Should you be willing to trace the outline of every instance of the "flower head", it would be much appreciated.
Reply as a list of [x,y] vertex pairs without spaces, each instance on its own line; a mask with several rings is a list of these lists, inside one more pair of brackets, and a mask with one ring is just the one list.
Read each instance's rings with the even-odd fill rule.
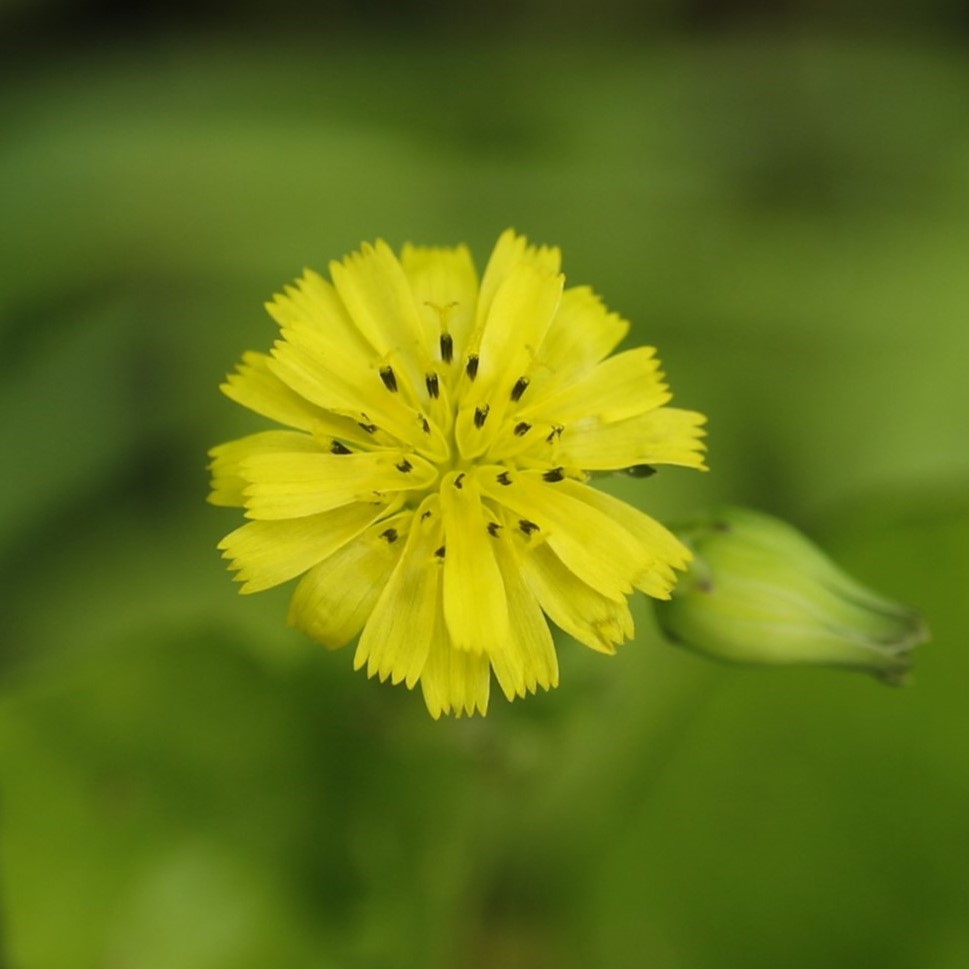
[[696,555],[670,600],[656,608],[660,625],[672,641],[712,658],[758,665],[818,665],[863,670],[891,683],[903,682],[911,664],[911,650],[929,637],[925,622],[916,611],[888,600],[856,582],[791,525],[764,514],[741,508],[723,508],[676,529]]
[[546,616],[578,641],[607,654],[634,632],[626,598],[636,589],[666,598],[691,554],[670,532],[638,510],[589,486],[587,472],[669,464],[702,468],[702,414],[665,406],[671,398],[652,347],[610,355],[629,327],[587,287],[565,288],[558,249],[532,246],[509,230],[500,237],[479,283],[469,250],[404,246],[399,258],[381,241],[329,266],[332,283],[309,271],[267,305],[281,332],[269,355],[248,352],[221,389],[233,400],[289,429],[267,430],[212,449],[212,503],[244,507],[250,520],[219,543],[246,594],[301,576],[290,605],[289,621],[331,649],[359,638],[353,666],[410,688],[420,681],[430,714],[486,712],[492,671],[508,699],[558,684],[557,659]]

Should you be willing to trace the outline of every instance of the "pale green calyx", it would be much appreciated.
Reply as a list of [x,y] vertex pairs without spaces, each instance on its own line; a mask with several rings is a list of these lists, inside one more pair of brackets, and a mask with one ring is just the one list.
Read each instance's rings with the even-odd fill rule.
[[659,624],[669,639],[677,644],[718,660],[761,665],[821,665],[866,671],[889,683],[902,683],[911,665],[911,649],[928,639],[928,629],[920,614],[870,591],[845,573],[797,530],[779,519],[746,509],[723,507],[673,530],[696,555],[686,575],[679,580],[670,601],[655,604]]

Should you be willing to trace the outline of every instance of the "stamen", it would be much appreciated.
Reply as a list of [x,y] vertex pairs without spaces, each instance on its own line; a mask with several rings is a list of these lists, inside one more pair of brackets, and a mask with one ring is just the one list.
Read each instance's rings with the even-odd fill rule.
[[386,366],[379,369],[379,374],[384,384],[389,391],[393,392],[397,392],[398,388],[396,376],[391,366]]
[[560,437],[564,430],[564,425],[553,425],[552,429],[546,438],[546,443],[552,444],[555,439]]
[[442,560],[445,558],[446,552],[446,546],[443,545],[434,551],[435,556]]
[[475,408],[474,421],[475,427],[479,429],[483,427],[491,407],[487,404]]
[[422,414],[418,416],[421,423],[422,430],[426,434],[430,435],[430,425],[425,415]]
[[522,421],[517,424],[514,429],[514,435],[521,437],[528,433],[532,425],[527,422]]
[[395,466],[399,471],[403,473],[407,473],[413,470],[412,464],[405,458]]
[[453,341],[452,336],[448,333],[442,333],[440,337],[440,346],[441,358],[444,363],[451,364],[453,357]]
[[496,522],[489,522],[487,526],[488,533],[493,537],[497,538],[500,530],[502,526]]
[[530,536],[534,532],[539,530],[539,526],[535,523],[526,519],[519,519],[519,527],[526,536]]
[[547,482],[554,483],[563,480],[565,476],[564,471],[562,467],[558,467],[543,473],[542,478]]
[[440,344],[441,358],[444,363],[451,364],[453,357],[453,341],[451,336],[447,331],[448,320],[453,310],[459,306],[459,301],[454,301],[442,306],[430,301],[425,301],[424,305],[428,306],[438,314],[441,328]]
[[465,472],[460,472],[456,477],[454,481],[454,486],[459,490],[463,488],[463,480],[466,476]]
[[361,422],[357,422],[359,427],[368,433],[373,434],[377,431],[377,427],[374,423]]
[[346,455],[352,453],[351,450],[344,445],[339,441],[334,439],[330,445],[330,453],[337,455]]
[[423,512],[420,519],[422,522],[428,519],[433,513],[428,509]]
[[500,484],[506,486],[511,485],[512,481],[507,471],[503,471],[497,475],[496,481]]
[[477,375],[478,369],[479,358],[477,354],[470,354],[467,359],[466,368],[466,372],[469,379],[473,381]]
[[428,393],[432,399],[437,399],[439,396],[439,380],[437,372],[427,373],[425,377],[425,381]]
[[398,532],[396,528],[390,527],[379,534],[379,537],[384,538],[389,543],[395,542],[398,538]]
[[638,464],[624,469],[628,475],[635,478],[647,478],[657,473],[657,468],[646,464]]
[[511,401],[515,402],[519,401],[528,386],[530,381],[527,377],[523,376],[518,378],[511,392],[510,397]]

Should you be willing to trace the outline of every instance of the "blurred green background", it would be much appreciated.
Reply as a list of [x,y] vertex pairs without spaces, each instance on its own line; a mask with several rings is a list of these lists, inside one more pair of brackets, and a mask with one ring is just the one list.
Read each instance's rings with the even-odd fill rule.
[[[955,1],[886,4],[686,0],[489,4],[472,12],[442,3],[146,3],[6,0],[0,7],[0,461],[0,964],[6,969],[369,969],[373,967],[855,967],[961,969],[969,964],[969,721],[966,710],[969,555],[969,111],[969,17]],[[240,599],[213,546],[239,516],[204,505],[206,448],[260,426],[215,389],[245,348],[266,349],[275,330],[260,304],[290,278],[371,239],[471,245],[480,265],[506,225],[563,247],[569,280],[592,285],[635,324],[630,340],[658,345],[680,404],[710,414],[710,475],[679,471],[606,485],[666,521],[722,500],[759,507],[799,524],[867,585],[925,610],[935,639],[918,653],[916,686],[896,691],[847,673],[721,669],[661,643],[646,601],[636,602],[638,638],[610,660],[561,641],[562,687],[511,706],[497,696],[487,720],[431,722],[419,696],[351,673],[352,650],[329,655],[284,625],[287,589]]]

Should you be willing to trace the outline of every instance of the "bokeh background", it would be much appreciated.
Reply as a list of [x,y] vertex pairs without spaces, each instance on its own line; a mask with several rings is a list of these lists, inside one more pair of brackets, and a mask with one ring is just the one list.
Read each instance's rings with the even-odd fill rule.
[[[686,0],[460,4],[405,2],[4,0],[0,8],[0,958],[3,969],[356,969],[838,967],[961,969],[969,964],[969,720],[966,709],[969,554],[969,16],[956,0],[853,2]],[[238,515],[204,504],[206,448],[259,426],[215,390],[244,348],[266,349],[275,329],[260,304],[287,280],[372,238],[472,246],[481,264],[506,225],[563,247],[569,280],[593,285],[635,325],[629,341],[658,344],[680,404],[710,414],[710,475],[679,471],[606,485],[666,521],[722,500],[759,507],[799,524],[866,584],[925,610],[935,641],[920,651],[915,686],[894,690],[852,673],[724,669],[662,643],[646,601],[635,604],[639,637],[609,661],[563,639],[561,688],[510,706],[497,697],[487,720],[431,722],[418,695],[351,673],[352,650],[328,654],[284,625],[287,589],[240,599],[213,546]]]

